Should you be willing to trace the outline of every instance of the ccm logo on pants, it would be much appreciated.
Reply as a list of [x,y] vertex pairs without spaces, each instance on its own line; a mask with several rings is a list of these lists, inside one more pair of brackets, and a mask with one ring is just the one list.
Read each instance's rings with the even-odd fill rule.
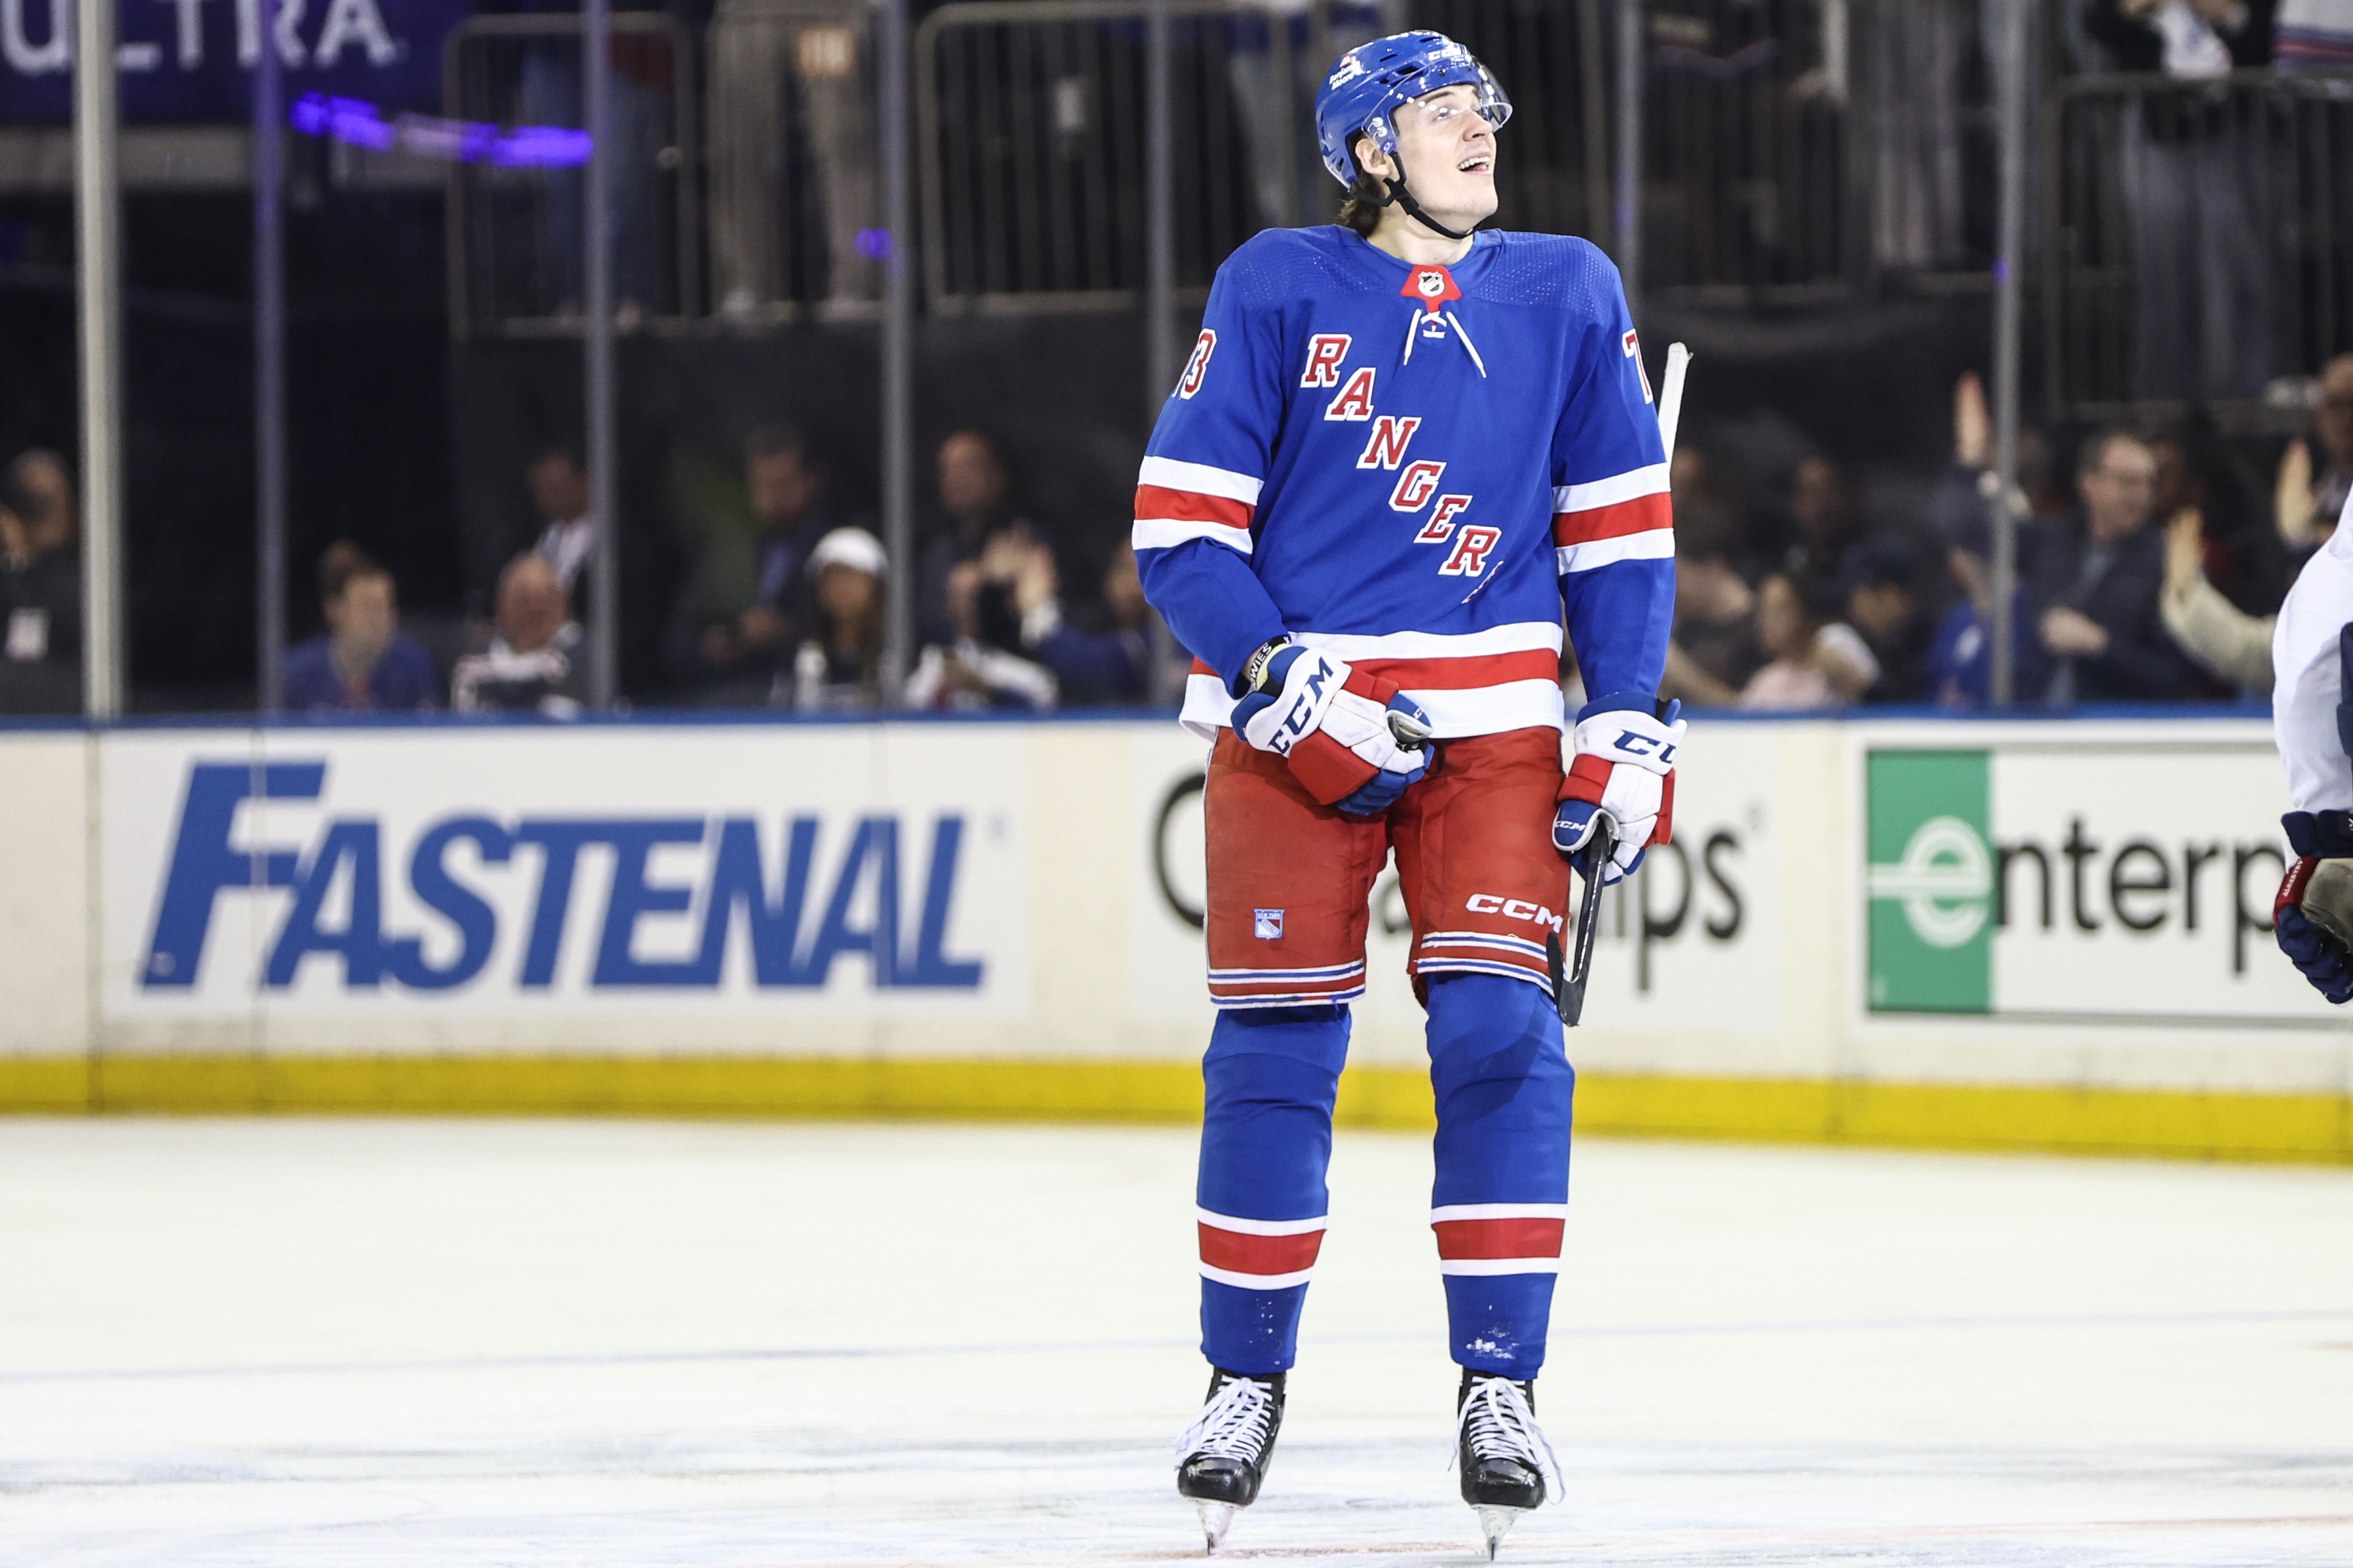
[[1465,908],[1469,912],[1480,914],[1502,914],[1506,918],[1550,927],[1563,927],[1562,918],[1535,903],[1519,900],[1507,900],[1496,895],[1474,894],[1467,899]]

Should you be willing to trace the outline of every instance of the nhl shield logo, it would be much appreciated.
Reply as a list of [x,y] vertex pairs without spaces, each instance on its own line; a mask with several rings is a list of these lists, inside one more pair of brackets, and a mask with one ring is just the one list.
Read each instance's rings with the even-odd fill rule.
[[1257,939],[1276,940],[1282,936],[1285,910],[1280,909],[1259,909],[1254,910],[1254,934]]
[[1446,302],[1461,299],[1461,290],[1446,267],[1436,265],[1417,266],[1409,275],[1400,293],[1421,303],[1426,312],[1436,314]]

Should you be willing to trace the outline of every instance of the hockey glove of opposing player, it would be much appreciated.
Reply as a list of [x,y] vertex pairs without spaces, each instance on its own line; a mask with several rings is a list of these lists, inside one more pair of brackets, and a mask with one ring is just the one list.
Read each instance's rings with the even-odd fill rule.
[[1591,840],[1599,816],[1605,812],[1616,825],[1617,840],[1611,866],[1603,869],[1604,886],[1622,880],[1638,868],[1650,843],[1666,841],[1671,830],[1674,765],[1686,725],[1676,718],[1680,703],[1670,703],[1663,720],[1655,715],[1655,698],[1631,692],[1600,698],[1581,709],[1574,732],[1574,759],[1561,787],[1553,831],[1555,847],[1572,858]]
[[2281,819],[2296,858],[2289,867],[2276,898],[2273,916],[2274,937],[2280,948],[2329,1003],[2341,1005],[2353,997],[2353,825],[2345,812],[2288,813]]
[[1424,711],[1389,682],[1352,669],[1350,666],[1317,650],[1285,643],[1263,651],[1250,662],[1249,688],[1235,707],[1231,721],[1236,731],[1252,747],[1284,757],[1300,783],[1317,802],[1353,816],[1375,816],[1386,810],[1427,771],[1429,721]]

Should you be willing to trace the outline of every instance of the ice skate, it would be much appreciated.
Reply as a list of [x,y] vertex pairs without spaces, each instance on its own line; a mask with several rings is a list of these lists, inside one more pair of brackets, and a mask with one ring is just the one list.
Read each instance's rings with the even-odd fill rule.
[[1533,1383],[1517,1383],[1504,1376],[1465,1370],[1458,1399],[1458,1454],[1462,1498],[1476,1512],[1492,1561],[1502,1539],[1521,1516],[1547,1501],[1546,1476],[1557,1477],[1557,1468],[1548,1443],[1536,1422],[1533,1405]]
[[1257,1497],[1281,1422],[1286,1373],[1258,1378],[1215,1369],[1202,1413],[1173,1446],[1179,1456],[1177,1491],[1196,1502],[1208,1553],[1218,1551],[1237,1510],[1249,1506]]

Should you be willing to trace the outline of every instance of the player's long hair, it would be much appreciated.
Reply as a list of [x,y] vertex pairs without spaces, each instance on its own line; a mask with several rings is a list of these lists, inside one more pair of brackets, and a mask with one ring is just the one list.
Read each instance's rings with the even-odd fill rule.
[[[1356,163],[1355,183],[1343,196],[1338,214],[1338,223],[1369,239],[1377,226],[1387,195],[1385,184],[1364,171],[1359,158]],[[1365,140],[1361,135],[1351,139],[1351,153],[1356,154],[1359,143]]]

